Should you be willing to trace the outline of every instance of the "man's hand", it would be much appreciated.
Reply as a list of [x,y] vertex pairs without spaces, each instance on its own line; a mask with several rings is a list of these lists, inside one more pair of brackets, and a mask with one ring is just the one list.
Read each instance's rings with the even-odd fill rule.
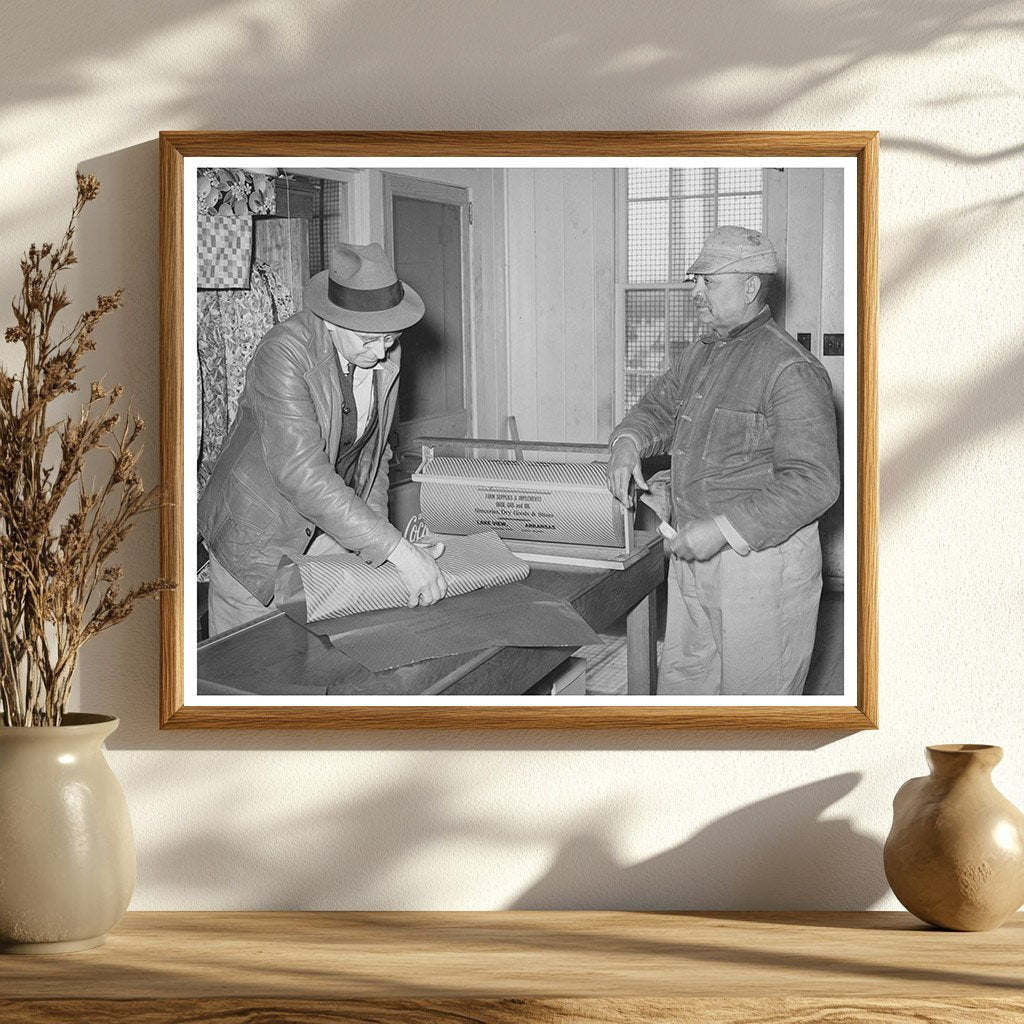
[[689,520],[678,529],[676,538],[671,542],[672,549],[677,556],[687,561],[704,561],[710,559],[727,545],[727,541],[713,518]]
[[613,447],[606,471],[607,486],[616,499],[626,508],[632,507],[629,496],[629,485],[632,478],[639,490],[648,491],[649,487],[642,473],[639,453],[634,443],[629,438],[620,438]]
[[432,605],[444,597],[447,589],[447,583],[435,560],[443,553],[444,544],[440,542],[422,545],[411,543],[403,538],[387,558],[397,568],[409,592],[409,607]]

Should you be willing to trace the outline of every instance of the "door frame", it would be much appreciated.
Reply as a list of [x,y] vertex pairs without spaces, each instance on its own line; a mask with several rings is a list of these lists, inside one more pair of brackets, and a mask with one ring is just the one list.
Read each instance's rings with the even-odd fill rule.
[[393,201],[394,197],[405,198],[459,207],[461,297],[463,333],[462,372],[463,406],[461,410],[440,416],[422,418],[405,422],[396,422],[396,428],[403,433],[459,437],[468,437],[473,419],[472,394],[474,342],[471,311],[470,248],[471,202],[467,188],[386,172],[382,176],[384,243],[386,253],[394,265],[394,240]]

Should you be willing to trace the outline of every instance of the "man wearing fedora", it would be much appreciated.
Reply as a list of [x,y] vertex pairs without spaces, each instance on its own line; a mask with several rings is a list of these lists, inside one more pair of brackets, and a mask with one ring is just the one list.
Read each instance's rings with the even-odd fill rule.
[[727,225],[712,231],[688,273],[696,276],[692,299],[705,334],[684,350],[677,364],[657,379],[611,434],[608,486],[619,501],[628,506],[630,482],[647,491],[640,458],[660,454],[671,455],[672,568],[664,649],[659,671],[659,695],[797,695],[803,691],[814,642],[821,587],[821,555],[817,521],[839,496],[840,478],[835,407],[827,370],[774,321],[764,298],[778,266],[774,245],[761,232]]
[[340,244],[331,254],[328,270],[313,276],[304,289],[304,309],[271,329],[260,342],[248,366],[237,414],[198,507],[198,525],[210,551],[209,623],[212,636],[265,615],[273,598],[276,573],[282,556],[352,551],[372,566],[394,563],[409,590],[411,604],[430,605],[445,595],[446,583],[435,562],[443,546],[410,544],[388,521],[388,465],[392,454],[387,442],[397,402],[401,332],[421,320],[425,307],[414,290],[399,280],[380,245]]

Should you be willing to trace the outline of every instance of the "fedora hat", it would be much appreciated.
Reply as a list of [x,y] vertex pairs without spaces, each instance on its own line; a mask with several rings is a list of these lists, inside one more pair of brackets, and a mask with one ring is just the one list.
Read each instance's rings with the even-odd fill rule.
[[373,333],[385,333],[403,330],[417,323],[424,315],[424,305],[418,294],[409,286],[400,281],[380,244],[360,245],[341,242],[330,253],[328,269],[313,276],[305,285],[303,293],[305,307],[326,321],[351,330]]

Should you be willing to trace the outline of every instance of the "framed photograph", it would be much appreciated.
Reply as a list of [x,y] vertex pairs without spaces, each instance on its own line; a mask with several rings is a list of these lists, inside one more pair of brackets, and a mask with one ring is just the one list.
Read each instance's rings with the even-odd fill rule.
[[161,139],[162,564],[178,589],[162,594],[162,728],[724,728],[853,730],[877,727],[876,532],[877,132],[485,133],[162,132]]

